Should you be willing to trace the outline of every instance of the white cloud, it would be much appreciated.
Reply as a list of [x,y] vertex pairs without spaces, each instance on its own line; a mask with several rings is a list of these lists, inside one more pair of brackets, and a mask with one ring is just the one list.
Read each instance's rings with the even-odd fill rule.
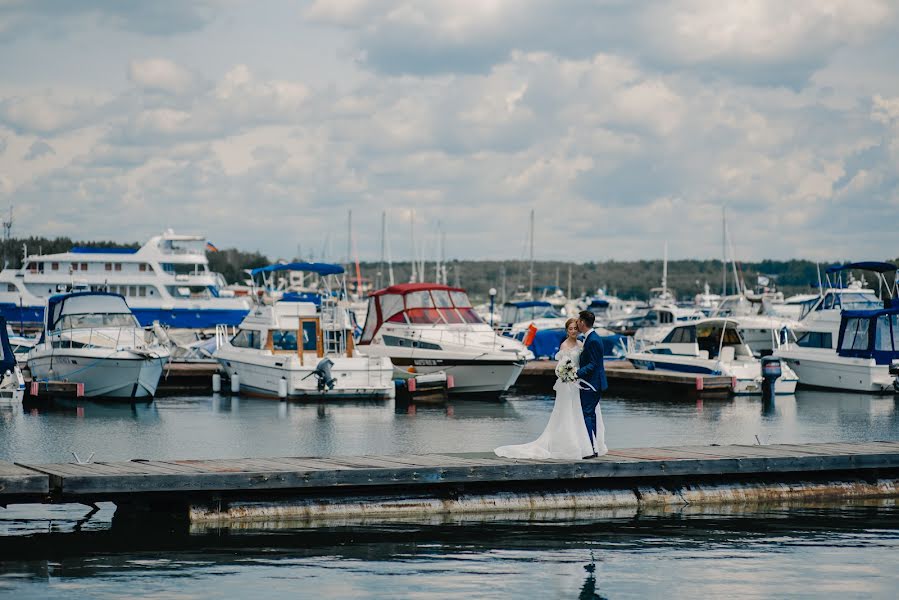
[[142,60],[132,60],[129,65],[129,79],[142,89],[150,91],[160,91],[173,94],[182,94],[191,90],[198,82],[196,76],[187,69],[169,60],[158,58],[151,58]]
[[54,134],[81,125],[97,106],[81,100],[64,99],[48,92],[39,92],[30,96],[11,96],[0,99],[0,121],[15,131],[42,134]]

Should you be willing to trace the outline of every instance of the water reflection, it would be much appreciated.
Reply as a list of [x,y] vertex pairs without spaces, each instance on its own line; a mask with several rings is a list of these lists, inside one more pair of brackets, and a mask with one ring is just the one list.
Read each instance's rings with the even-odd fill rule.
[[[0,590],[60,596],[72,589],[117,596],[131,594],[137,577],[164,595],[175,593],[189,596],[236,595],[260,584],[268,597],[295,597],[298,584],[312,586],[317,597],[392,597],[412,595],[477,597],[533,597],[535,589],[548,597],[597,598],[667,593],[684,597],[761,597],[823,594],[850,586],[855,594],[889,597],[899,580],[891,562],[899,543],[899,512],[892,502],[863,502],[840,505],[773,506],[756,512],[716,511],[610,516],[607,512],[582,511],[564,516],[554,513],[457,519],[435,523],[431,520],[325,524],[278,529],[209,528],[201,531],[178,528],[157,528],[134,532],[111,530],[33,534],[0,547]],[[65,590],[54,586],[66,581]]]
[[[96,460],[212,458],[490,451],[495,447],[535,439],[545,427],[554,399],[548,395],[515,393],[498,402],[450,398],[446,403],[398,403],[391,401],[346,401],[302,403],[224,395],[165,397],[148,404],[106,403],[82,399],[0,406],[0,460],[52,462],[69,460],[71,449],[84,456],[96,450]],[[772,404],[763,403],[760,397],[690,400],[658,394],[645,397],[607,397],[601,403],[610,448],[699,444],[795,443],[827,441],[862,441],[899,438],[899,421],[896,398],[820,392],[799,391],[795,396],[778,396]]]

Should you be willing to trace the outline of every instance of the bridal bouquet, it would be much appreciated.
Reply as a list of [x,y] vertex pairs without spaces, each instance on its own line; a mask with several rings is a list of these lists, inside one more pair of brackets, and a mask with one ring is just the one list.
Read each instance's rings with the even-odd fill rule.
[[555,369],[555,373],[560,380],[564,382],[573,382],[577,381],[577,368],[571,358],[566,358],[559,361]]

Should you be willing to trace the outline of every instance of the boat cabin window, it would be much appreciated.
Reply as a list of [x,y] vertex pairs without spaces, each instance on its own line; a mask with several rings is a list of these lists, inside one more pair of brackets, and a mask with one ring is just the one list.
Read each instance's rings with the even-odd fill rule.
[[696,342],[696,331],[695,327],[677,327],[670,332],[663,341],[663,343],[687,343],[691,344]]
[[240,330],[231,340],[231,345],[237,347],[246,348],[261,349],[261,344],[260,343],[261,339],[260,332],[253,330]]
[[475,309],[468,307],[470,308],[458,308],[457,311],[462,317],[465,322],[471,324],[480,324],[484,322],[478,314],[473,310]]
[[[401,317],[404,307],[402,294],[386,294],[379,297],[380,306],[382,319],[389,321],[398,321],[392,318],[397,315]],[[399,322],[405,322],[404,318],[399,318]],[[373,314],[370,310],[369,314]]]
[[388,346],[414,348],[437,350],[442,349],[439,345],[432,343],[418,340],[414,340],[390,335],[384,335],[383,338],[384,344]]
[[875,349],[883,351],[899,351],[899,315],[895,314],[883,315],[877,318],[876,327]]
[[722,344],[722,327],[710,327],[697,327],[696,335],[698,347],[700,351],[706,350],[710,358],[714,358],[718,356],[720,348],[726,346],[740,346],[742,341],[737,331],[733,328],[729,327],[723,330],[724,339]]
[[167,289],[170,295],[175,298],[203,299],[210,298],[211,296],[209,289],[205,286],[167,286]]
[[113,327],[140,327],[133,315],[129,313],[113,313],[109,314],[99,313],[90,313],[88,314],[75,314],[63,315],[56,325],[56,329],[98,328]]
[[450,308],[453,306],[448,292],[444,290],[433,290],[431,293],[433,300],[434,304],[439,308]]
[[410,322],[414,324],[436,324],[443,323],[439,312],[435,307],[431,297],[428,291],[409,292],[405,297],[406,305],[406,313]]
[[318,324],[316,320],[312,319],[304,319],[301,323],[303,339],[302,342],[304,351],[318,351]]
[[797,345],[802,347],[811,348],[820,348],[833,349],[831,332],[806,332],[797,339]]
[[840,350],[868,350],[869,330],[870,320],[867,318],[847,318]]
[[361,343],[366,343],[370,342],[377,328],[377,317],[376,308],[377,298],[369,297],[366,319],[362,335],[360,339]]
[[297,330],[271,330],[270,334],[272,338],[272,344],[273,350],[280,351],[297,351]]
[[471,307],[471,303],[470,300],[465,292],[457,291],[450,291],[449,293],[454,305],[458,308]]

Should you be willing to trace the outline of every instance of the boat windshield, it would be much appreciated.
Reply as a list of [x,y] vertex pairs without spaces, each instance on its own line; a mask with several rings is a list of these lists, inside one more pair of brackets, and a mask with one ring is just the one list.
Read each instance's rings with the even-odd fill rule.
[[895,352],[899,351],[899,315],[895,314],[886,314],[878,317],[876,323],[876,327],[875,350]]
[[140,327],[139,323],[131,313],[115,313],[111,314],[99,313],[90,313],[88,314],[74,314],[64,315],[57,324],[57,330],[91,328],[120,327]]
[[883,307],[883,303],[877,295],[871,292],[851,292],[829,291],[820,302],[816,299],[809,300],[803,303],[803,307],[800,316],[801,320],[814,309],[815,311],[835,309],[842,310],[875,310]]
[[471,306],[470,300],[465,292],[454,290],[425,289],[408,292],[404,294],[384,294],[370,299],[366,322],[360,341],[364,344],[369,343],[383,322],[439,325],[446,324],[479,324],[483,322]]

